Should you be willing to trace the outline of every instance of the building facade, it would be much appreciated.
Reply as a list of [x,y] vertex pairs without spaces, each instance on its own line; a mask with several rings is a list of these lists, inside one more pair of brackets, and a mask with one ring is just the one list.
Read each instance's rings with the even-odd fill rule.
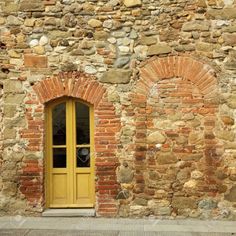
[[0,167],[0,215],[41,215],[44,210],[50,208],[95,208],[97,216],[114,217],[153,217],[170,219],[177,218],[223,219],[234,220],[236,216],[236,153],[235,126],[236,92],[236,2],[231,0],[65,0],[0,0]]

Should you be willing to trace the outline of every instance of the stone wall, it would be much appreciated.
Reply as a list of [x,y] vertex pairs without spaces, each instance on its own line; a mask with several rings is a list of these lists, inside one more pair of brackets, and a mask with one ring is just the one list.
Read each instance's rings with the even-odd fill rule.
[[[139,217],[148,216],[171,218],[191,217],[223,219],[235,219],[236,185],[236,159],[235,120],[236,98],[235,76],[236,60],[236,2],[232,0],[152,0],[33,0],[0,0],[0,150],[1,166],[0,189],[0,214],[40,214],[45,207],[44,182],[44,103],[62,96],[73,96],[89,101],[91,94],[85,92],[92,88],[96,93],[96,99],[90,101],[98,109],[95,115],[97,133],[102,139],[95,137],[96,161],[96,215],[107,216]],[[101,86],[103,93],[96,90]]]

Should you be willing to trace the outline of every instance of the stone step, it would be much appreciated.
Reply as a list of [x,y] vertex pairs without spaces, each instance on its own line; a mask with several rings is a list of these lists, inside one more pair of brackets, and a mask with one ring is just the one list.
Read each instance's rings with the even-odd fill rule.
[[86,208],[80,209],[46,209],[42,214],[43,217],[94,217],[95,215],[95,209],[91,208],[91,209]]

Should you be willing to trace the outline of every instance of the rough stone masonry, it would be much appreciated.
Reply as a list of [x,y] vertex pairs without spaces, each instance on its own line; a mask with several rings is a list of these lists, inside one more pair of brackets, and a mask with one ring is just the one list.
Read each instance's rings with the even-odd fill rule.
[[46,103],[63,96],[77,97],[91,103],[95,108],[95,138],[96,212],[98,216],[127,217],[188,218],[236,220],[236,141],[235,137],[236,97],[236,0],[43,0],[0,0],[0,176],[0,215],[18,214],[31,215],[40,215],[45,208],[45,203],[44,108]]

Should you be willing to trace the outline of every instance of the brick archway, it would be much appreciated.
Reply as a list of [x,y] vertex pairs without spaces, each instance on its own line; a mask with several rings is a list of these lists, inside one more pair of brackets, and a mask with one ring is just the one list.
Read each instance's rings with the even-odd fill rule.
[[[218,105],[216,100],[218,88],[217,80],[211,67],[201,62],[189,57],[179,56],[172,56],[163,58],[152,58],[143,64],[139,69],[140,77],[131,95],[131,99],[132,105],[135,111],[135,120],[136,128],[134,161],[135,175],[135,183],[134,194],[137,198],[141,196],[149,199],[158,193],[154,190],[158,182],[153,181],[149,175],[151,170],[152,176],[162,176],[161,180],[164,184],[158,187],[169,196],[175,196],[175,192],[181,191],[181,194],[190,194],[184,190],[190,186],[196,185],[193,191],[203,194],[216,194],[220,183],[215,179],[214,172],[219,164],[219,157],[216,151],[218,143],[213,131],[215,127]],[[175,170],[176,176],[179,171],[175,164],[179,161],[185,163],[205,175],[202,180],[194,180],[188,183],[181,180],[174,186],[177,177],[173,178],[174,175],[167,175],[170,169]],[[189,141],[189,137],[196,133],[202,135],[200,140],[201,144],[197,145],[193,141]],[[200,125],[191,128],[191,119],[189,122],[187,117],[194,120],[200,120]],[[152,142],[152,133],[156,135],[157,142]],[[176,121],[173,119],[178,119],[175,127],[171,125]],[[168,184],[173,187],[165,189]],[[174,118],[178,112],[179,118]],[[166,197],[169,202],[170,197]]]
[[[95,125],[95,152],[96,200],[97,215],[108,216],[117,215],[117,207],[115,197],[119,188],[116,178],[116,168],[118,164],[116,153],[119,141],[117,137],[120,130],[120,118],[116,113],[115,109],[112,103],[108,102],[106,88],[97,82],[93,77],[77,72],[72,73],[60,73],[59,75],[44,79],[33,86],[33,91],[26,97],[30,98],[24,102],[28,105],[26,114],[28,121],[28,127],[21,132],[21,137],[27,141],[27,150],[30,152],[43,152],[44,146],[44,124],[43,120],[44,114],[44,107],[45,103],[64,96],[78,98],[87,102],[94,106]],[[21,191],[25,196],[31,205],[35,205],[43,207],[44,201],[44,163],[43,159],[33,159],[29,158],[24,161],[23,166],[23,172],[21,176]]]
[[154,83],[158,82],[159,80],[168,79],[175,77],[180,77],[187,80],[191,81],[196,87],[198,87],[201,92],[205,98],[209,98],[215,96],[218,89],[217,80],[214,74],[214,70],[208,65],[190,57],[176,56],[169,56],[171,57],[159,58],[153,58],[147,61],[140,69],[140,79],[136,86],[136,93],[146,95],[151,87],[152,87]]
[[39,82],[33,86],[33,88],[37,95],[39,99],[40,103],[44,104],[55,99],[60,97],[67,96],[71,97],[78,98],[87,102],[94,105],[96,109],[100,102],[106,102],[103,98],[104,94],[106,93],[106,89],[96,81],[93,77],[82,74],[78,72],[69,72],[67,73],[61,73],[57,76],[51,77]]

